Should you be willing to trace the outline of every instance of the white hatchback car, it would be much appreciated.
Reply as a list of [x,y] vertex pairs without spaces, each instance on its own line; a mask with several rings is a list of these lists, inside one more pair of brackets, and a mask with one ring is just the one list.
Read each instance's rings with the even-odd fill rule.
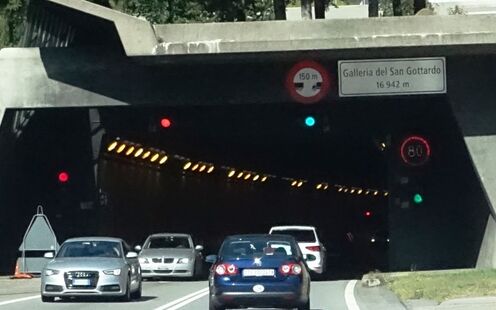
[[311,226],[275,226],[270,229],[269,234],[275,234],[290,235],[294,237],[298,243],[303,255],[307,258],[307,264],[309,268],[316,273],[321,274],[326,271],[326,250],[322,243],[319,240],[315,227]]

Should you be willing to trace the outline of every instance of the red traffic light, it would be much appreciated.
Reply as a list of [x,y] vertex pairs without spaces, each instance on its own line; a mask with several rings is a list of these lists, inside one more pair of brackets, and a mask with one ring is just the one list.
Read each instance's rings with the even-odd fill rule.
[[372,212],[370,211],[365,211],[364,213],[365,217],[369,217],[372,216]]
[[168,118],[162,118],[160,121],[160,125],[164,128],[168,128],[170,127],[172,123],[171,122]]
[[59,182],[64,183],[68,182],[69,180],[69,174],[67,172],[63,171],[61,172],[59,172],[58,177]]

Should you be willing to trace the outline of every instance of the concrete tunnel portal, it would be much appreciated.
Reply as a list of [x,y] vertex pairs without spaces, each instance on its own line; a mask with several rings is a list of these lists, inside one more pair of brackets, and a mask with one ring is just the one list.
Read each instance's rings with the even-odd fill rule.
[[[496,134],[493,77],[496,64],[494,53],[494,18],[477,16],[388,19],[364,19],[352,27],[345,21],[326,21],[321,24],[278,22],[261,31],[265,24],[155,25],[81,1],[31,1],[26,34],[21,47],[0,50],[0,168],[1,240],[8,252],[0,261],[0,273],[12,273],[22,235],[37,205],[42,203],[61,241],[74,235],[113,234],[138,244],[149,233],[157,231],[190,231],[212,252],[225,234],[244,232],[265,232],[272,224],[315,224],[333,257],[329,277],[354,276],[371,269],[392,270],[416,270],[470,267],[495,267],[494,245],[494,162],[488,154],[493,154]],[[363,60],[421,61],[427,56],[445,62],[444,91],[435,95],[407,93],[394,96],[341,96],[343,76],[338,73],[339,62],[357,63]],[[304,71],[318,83],[311,85],[287,78],[302,60],[312,68]],[[298,94],[314,95],[324,89],[314,102],[297,101]],[[381,247],[371,244],[371,235],[390,240]],[[389,28],[380,40],[365,40]],[[164,116],[172,123],[168,129],[159,125]],[[314,127],[305,125],[305,117],[313,116]],[[390,85],[378,83],[377,87],[409,87],[394,83]],[[410,152],[417,160],[411,164],[404,161]],[[198,32],[207,41],[196,42]],[[424,39],[442,36],[438,42]],[[365,38],[357,41],[357,31]]]

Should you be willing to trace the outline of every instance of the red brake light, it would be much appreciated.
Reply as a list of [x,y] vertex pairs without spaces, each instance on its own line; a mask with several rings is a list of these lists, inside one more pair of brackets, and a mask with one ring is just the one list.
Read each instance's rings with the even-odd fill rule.
[[308,246],[305,248],[311,251],[317,252],[320,251],[320,246]]
[[222,264],[215,266],[215,272],[217,275],[221,275],[221,276],[226,274],[226,269],[224,265]]
[[279,269],[280,273],[281,273],[284,275],[297,275],[301,274],[302,270],[302,269],[301,265],[293,263],[283,264]]
[[233,264],[220,264],[215,267],[215,272],[216,274],[221,276],[225,275],[229,276],[236,275],[238,272],[238,267]]

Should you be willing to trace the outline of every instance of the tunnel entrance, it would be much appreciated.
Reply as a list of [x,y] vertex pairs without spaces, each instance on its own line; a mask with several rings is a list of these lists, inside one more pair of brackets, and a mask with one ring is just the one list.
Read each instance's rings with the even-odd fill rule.
[[[226,235],[241,233],[265,233],[274,225],[308,225],[315,226],[328,252],[328,272],[325,277],[338,278],[354,277],[374,269],[389,270],[390,219],[389,210],[395,203],[390,199],[395,175],[402,164],[398,150],[401,141],[412,134],[419,134],[435,140],[440,132],[439,127],[445,126],[428,100],[413,106],[393,100],[382,100],[380,109],[366,101],[326,107],[318,106],[312,108],[282,104],[270,106],[200,107],[157,109],[123,109],[102,111],[108,130],[101,149],[99,182],[108,202],[105,208],[105,223],[113,222],[113,228],[105,224],[100,228],[108,234],[122,234],[122,227],[127,227],[126,237],[139,244],[148,234],[159,232],[191,232],[211,253],[215,253]],[[168,160],[161,165],[159,160],[166,155]],[[150,162],[155,154],[160,154],[154,163]],[[151,154],[143,158],[149,149]]]
[[[464,144],[445,98],[436,97],[392,98],[342,100],[339,104],[303,106],[284,103],[268,105],[232,105],[173,107],[121,107],[92,109],[89,114],[99,114],[98,126],[105,129],[105,134],[92,149],[100,148],[93,163],[90,157],[93,123],[87,124],[89,109],[34,110],[12,152],[4,171],[12,176],[8,193],[2,196],[7,205],[16,206],[7,209],[7,218],[29,218],[33,204],[42,203],[61,242],[70,237],[85,235],[111,235],[121,237],[133,245],[142,243],[148,234],[159,232],[190,232],[205,249],[204,254],[215,253],[225,235],[241,233],[266,233],[274,225],[314,225],[328,253],[326,280],[356,277],[371,270],[402,270],[471,267],[475,263],[483,227],[483,209],[472,207],[479,186]],[[406,165],[399,149],[410,136],[424,137],[429,144],[431,157],[422,165]],[[4,264],[9,270],[16,253],[17,241],[5,240],[13,250]],[[4,222],[11,235],[22,235],[23,225]],[[64,168],[70,181],[61,182],[59,177]],[[91,196],[92,183],[98,189],[97,198]],[[97,180],[93,179],[93,167],[97,167]],[[414,194],[420,195],[422,201],[414,201]]]
[[[360,271],[371,268],[387,269],[386,243],[388,198],[387,181],[387,160],[388,134],[378,125],[365,130],[359,125],[346,126],[327,108],[309,110],[279,105],[270,107],[260,106],[161,109],[120,111],[119,118],[113,118],[102,147],[100,163],[100,183],[109,200],[106,214],[108,219],[113,219],[114,228],[103,226],[108,234],[121,233],[121,227],[130,227],[129,237],[138,242],[148,234],[159,232],[190,232],[214,254],[226,235],[242,233],[267,233],[273,225],[308,225],[315,226],[328,252],[329,261],[336,270]],[[121,124],[136,123],[137,119],[142,120],[142,130],[131,129]],[[341,265],[349,262],[350,255],[358,259],[343,269]],[[164,128],[160,122],[167,117],[171,127]],[[115,112],[103,111],[102,116],[112,118]],[[159,160],[168,155],[167,161],[161,165]],[[310,117],[316,124],[305,124]],[[155,161],[151,162],[154,154],[160,154]]]

